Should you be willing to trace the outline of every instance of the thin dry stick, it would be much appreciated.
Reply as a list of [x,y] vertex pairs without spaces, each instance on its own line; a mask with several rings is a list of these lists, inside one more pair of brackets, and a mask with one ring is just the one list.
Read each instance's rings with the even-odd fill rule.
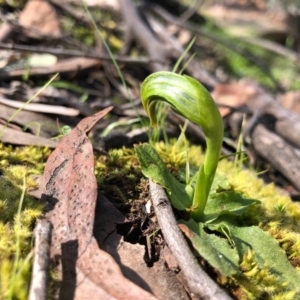
[[62,106],[54,105],[50,105],[38,103],[30,103],[23,107],[25,102],[13,100],[5,98],[4,98],[0,96],[0,103],[11,107],[18,108],[22,108],[22,110],[44,113],[52,114],[56,114],[68,116],[75,116],[79,115],[80,111],[76,109]]
[[[100,60],[111,61],[111,57],[105,54],[101,55],[93,53],[87,53],[83,51],[55,48],[36,46],[25,45],[8,43],[4,43],[0,42],[0,49],[14,50],[17,51],[37,53],[47,53],[55,55],[62,55],[76,57],[82,57],[99,59]],[[143,65],[147,65],[153,61],[146,57],[137,58],[125,57],[116,57],[115,58],[119,63],[123,63]]]
[[267,129],[262,125],[258,125],[253,129],[252,136],[252,143],[255,149],[259,155],[268,161],[271,162],[275,169],[279,171],[300,191],[300,151],[287,142],[279,136],[275,134]]
[[35,252],[33,265],[32,276],[28,300],[46,300],[47,298],[49,275],[50,254],[50,250],[51,234],[52,228],[50,222],[47,220],[43,219],[37,221],[35,232]]
[[165,240],[170,248],[187,280],[190,289],[192,293],[191,297],[196,297],[196,299],[213,300],[228,300],[232,298],[214,282],[200,266],[193,255],[184,238],[183,235],[179,229],[173,213],[171,205],[167,196],[162,187],[150,180],[150,192],[155,212]]
[[129,39],[134,38],[144,49],[148,53],[149,57],[152,61],[158,61],[161,63],[151,63],[150,67],[153,72],[161,71],[166,69],[165,63],[167,59],[169,50],[171,49],[167,49],[167,46],[162,44],[156,37],[146,24],[142,19],[137,10],[132,0],[119,0],[123,16],[127,26],[126,38]]

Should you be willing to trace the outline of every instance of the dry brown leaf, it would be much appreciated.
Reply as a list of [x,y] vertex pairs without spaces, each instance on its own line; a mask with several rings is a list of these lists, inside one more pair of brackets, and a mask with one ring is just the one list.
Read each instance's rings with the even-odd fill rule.
[[[50,156],[45,167],[44,180],[44,187],[42,199],[47,205],[46,217],[51,221],[53,228],[51,251],[52,257],[61,257],[62,267],[62,281],[60,293],[60,299],[79,299],[82,294],[86,293],[88,299],[99,299],[100,295],[105,299],[156,299],[155,297],[137,286],[123,276],[119,267],[110,255],[100,249],[93,235],[94,220],[97,197],[97,184],[94,172],[94,159],[92,145],[88,138],[87,134],[99,120],[105,116],[113,107],[110,107],[94,115],[83,119],[71,133],[62,139],[56,149]],[[76,291],[80,284],[80,290]]]
[[284,107],[293,111],[299,114],[300,114],[300,91],[290,91],[279,98],[279,103],[281,103]]
[[47,35],[52,35],[56,36],[60,35],[60,27],[59,20],[57,14],[55,10],[47,1],[32,0],[28,1],[25,7],[21,13],[19,17],[19,23],[23,26],[30,29],[34,30],[34,32],[31,30],[30,35],[33,36],[42,34]]
[[50,156],[47,162],[44,173],[44,189],[43,196],[48,206],[49,211],[47,215],[54,227],[52,241],[52,254],[60,254],[61,244],[68,241],[73,238],[83,238],[87,240],[84,246],[91,240],[93,228],[93,219],[89,223],[90,216],[94,216],[97,194],[97,186],[96,179],[93,172],[94,168],[94,159],[92,146],[87,136],[87,134],[99,120],[105,116],[113,108],[110,107],[92,116],[83,119],[68,135],[63,138]]
[[101,248],[111,254],[114,259],[118,262],[124,276],[139,286],[148,291],[152,291],[159,299],[178,299],[185,300],[189,299],[185,289],[178,281],[176,276],[178,272],[171,272],[165,265],[165,250],[168,246],[164,246],[164,250],[160,254],[160,258],[150,269],[146,264],[144,259],[145,251],[145,246],[138,244],[132,244],[125,241],[120,236],[115,230],[117,224],[122,224],[125,218],[123,214],[107,199],[103,196],[99,194],[97,204],[94,234],[97,241]]
[[246,81],[241,81],[233,83],[225,84],[216,84],[215,88],[211,94],[216,103],[220,106],[219,108],[222,118],[229,114],[232,110],[232,108],[236,108],[241,107],[246,104],[251,97],[258,92],[254,85]]

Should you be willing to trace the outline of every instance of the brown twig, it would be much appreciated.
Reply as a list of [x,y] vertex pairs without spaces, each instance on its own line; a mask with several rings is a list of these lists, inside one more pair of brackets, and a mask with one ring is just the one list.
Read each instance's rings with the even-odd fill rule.
[[193,4],[182,14],[181,14],[180,18],[181,22],[186,22],[191,16],[197,12],[203,3],[203,1],[201,0],[195,0]]
[[166,70],[165,64],[168,57],[168,49],[158,40],[150,29],[142,19],[133,4],[133,0],[119,0],[124,18],[127,26],[127,39],[131,39],[131,37],[134,37],[145,51],[147,52],[152,62],[150,66],[153,72],[159,71]]
[[[103,54],[103,55],[88,53],[82,51],[54,48],[35,46],[23,45],[19,44],[3,43],[0,42],[0,49],[16,50],[17,51],[37,53],[47,53],[55,55],[59,55],[75,57],[82,57],[99,59],[100,60],[111,61],[111,57],[108,55]],[[117,62],[121,63],[132,64],[142,65],[146,65],[154,61],[148,58],[138,58],[124,57],[120,57],[116,56],[115,58]]]
[[268,40],[260,38],[256,38],[250,37],[252,38],[243,38],[245,41],[252,44],[267,50],[272,51],[272,52],[288,58],[299,63],[299,55],[298,53],[283,46],[275,42]]
[[197,299],[216,300],[228,300],[232,298],[216,284],[200,266],[193,255],[184,238],[180,230],[179,229],[173,213],[171,205],[167,196],[163,188],[150,180],[150,192],[155,212],[165,240],[170,248],[187,280],[190,289],[193,295],[191,295]]
[[[255,56],[244,48],[238,45],[234,44],[234,42],[224,38],[218,36],[218,35],[208,31],[202,28],[198,25],[190,22],[182,22],[180,18],[175,17],[160,6],[153,4],[149,7],[154,13],[168,22],[189,30],[195,34],[200,36],[205,37],[231,50],[245,57],[254,64],[260,67],[262,71],[266,73],[274,83],[274,84],[278,85],[277,81],[273,77],[269,70],[269,66],[266,65],[259,57]],[[194,75],[191,76],[195,77]]]
[[252,133],[252,141],[254,148],[258,154],[268,161],[271,162],[275,169],[281,172],[285,177],[289,179],[292,184],[300,191],[300,155],[299,150],[294,148],[283,140],[282,138],[268,130],[262,125],[257,125],[254,129]]
[[35,232],[35,251],[33,264],[32,277],[28,300],[46,300],[48,295],[48,289],[47,289],[49,278],[50,251],[51,235],[52,227],[50,222],[46,219],[42,219],[37,221]]
[[248,108],[254,113],[259,110],[258,119],[257,121],[264,121],[264,116],[272,116],[274,122],[268,121],[268,125],[273,127],[275,131],[282,137],[289,142],[299,148],[300,148],[300,142],[299,138],[300,134],[300,119],[299,115],[290,110],[287,109],[277,102],[272,95],[267,93],[260,88],[259,92],[249,99],[247,103]]
[[62,106],[37,103],[28,103],[25,107],[24,105],[25,103],[21,101],[12,100],[10,99],[4,98],[0,96],[0,103],[11,107],[18,108],[22,108],[22,110],[26,110],[34,112],[46,113],[51,114],[55,114],[69,116],[75,116],[79,115],[80,111],[76,109]]

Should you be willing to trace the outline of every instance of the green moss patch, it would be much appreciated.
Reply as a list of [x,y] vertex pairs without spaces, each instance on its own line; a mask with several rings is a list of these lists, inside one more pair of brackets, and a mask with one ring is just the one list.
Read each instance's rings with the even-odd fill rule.
[[[32,147],[7,147],[0,143],[0,295],[0,299],[26,299],[30,282],[33,240],[33,228],[35,220],[42,214],[42,208],[38,200],[28,195],[28,191],[37,187],[32,175],[41,174],[46,160],[50,153],[48,149]],[[256,175],[253,171],[237,169],[233,162],[223,159],[219,164],[217,175],[226,178],[226,186],[221,187],[240,193],[249,199],[259,199],[262,204],[252,206],[247,212],[240,217],[239,222],[248,226],[257,225],[274,238],[274,243],[278,243],[285,253],[288,260],[299,275],[300,269],[300,205],[290,200],[290,198],[280,193],[273,184],[265,185]],[[99,191],[107,196],[118,207],[126,214],[138,217],[137,213],[139,205],[143,205],[149,200],[147,182],[141,172],[134,149],[124,148],[110,151],[108,156],[102,156],[96,157],[95,173],[98,181]],[[295,292],[288,283],[280,281],[268,266],[259,264],[259,255],[254,251],[249,250],[238,265],[243,276],[232,276],[224,277],[215,270],[213,277],[229,291],[239,299],[297,299]],[[199,146],[190,146],[186,143],[171,142],[167,145],[163,143],[157,143],[154,147],[166,163],[172,174],[183,183],[187,179],[186,171],[190,172],[190,178],[197,168],[203,161],[203,155]],[[242,238],[244,232],[236,232]],[[210,267],[207,271],[212,272]]]

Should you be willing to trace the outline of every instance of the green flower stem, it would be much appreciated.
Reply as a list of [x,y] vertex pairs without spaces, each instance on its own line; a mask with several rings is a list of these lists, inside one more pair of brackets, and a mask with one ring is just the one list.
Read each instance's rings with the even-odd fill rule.
[[196,184],[191,212],[192,216],[196,221],[200,220],[203,214],[204,210],[217,167],[223,138],[223,124],[221,116],[217,107],[214,101],[207,90],[196,80],[188,76],[184,76],[169,72],[157,72],[146,78],[142,85],[141,92],[142,103],[150,119],[152,125],[157,125],[157,105],[159,101],[167,102],[175,112],[181,115],[191,121],[201,126],[206,137],[207,150],[203,166],[200,168]]

